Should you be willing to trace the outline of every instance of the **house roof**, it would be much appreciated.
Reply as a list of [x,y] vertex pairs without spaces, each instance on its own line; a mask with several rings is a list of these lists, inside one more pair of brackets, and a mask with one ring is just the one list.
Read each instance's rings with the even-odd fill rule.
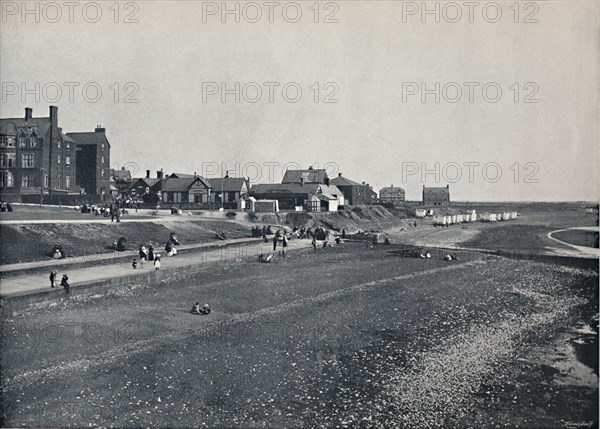
[[304,183],[325,183],[325,181],[328,177],[325,169],[317,169],[297,170],[287,169],[281,182],[284,184],[293,183],[300,183],[302,178],[304,179]]
[[128,169],[123,169],[119,170],[111,169],[112,176],[118,181],[131,181],[131,173]]
[[341,196],[342,194],[340,190],[335,186],[316,183],[305,183],[303,186],[298,183],[287,183],[285,184],[257,184],[252,186],[251,193],[260,195],[267,194],[317,194],[324,193]]
[[79,145],[98,145],[104,143],[110,145],[106,136],[104,132],[99,132],[93,131],[91,132],[73,132],[67,133],[68,136],[74,139],[75,143]]
[[37,118],[32,118],[27,121],[22,118],[0,118],[0,135],[11,136],[17,136],[17,128],[24,127],[37,127],[37,132],[41,137],[45,137],[50,127],[50,117],[39,117]]
[[347,178],[342,176],[338,176],[333,179],[330,179],[329,183],[332,185],[339,186],[351,186],[355,187],[356,186],[361,187],[366,186],[366,185],[359,183]]
[[449,194],[449,187],[424,187],[422,191],[426,194]]
[[151,187],[152,187],[162,180],[161,179],[155,178],[148,178],[144,177],[142,178],[136,178],[132,179],[133,183],[132,186],[136,186],[139,181],[142,181],[146,186]]
[[199,176],[196,177],[186,178],[170,177],[166,179],[162,187],[162,192],[186,192],[194,183],[199,182],[203,184],[207,188],[211,188],[211,186],[206,180]]
[[180,173],[173,173],[168,176],[170,178],[192,178],[196,177],[192,174]]
[[219,192],[222,190],[225,192],[240,192],[247,181],[243,178],[216,178],[207,180],[210,184],[215,192]]
[[400,194],[398,193],[405,194],[405,190],[403,189],[404,188],[391,186],[392,187],[385,187],[380,189],[379,194],[380,197],[390,196],[394,196]]

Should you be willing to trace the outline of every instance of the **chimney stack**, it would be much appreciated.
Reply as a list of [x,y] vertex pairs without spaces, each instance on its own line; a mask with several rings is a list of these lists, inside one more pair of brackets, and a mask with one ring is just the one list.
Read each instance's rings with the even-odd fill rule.
[[310,166],[309,165],[308,170],[313,170],[313,168],[314,167]]
[[32,108],[28,107],[26,107],[25,110],[25,120],[26,122],[32,119]]
[[121,168],[121,171],[125,171],[125,167],[123,165]]
[[157,171],[157,177],[158,179],[162,179],[163,177],[163,170],[162,167],[160,171]]
[[57,115],[58,107],[56,106],[50,106],[49,109],[51,125],[52,129],[58,128],[57,127],[57,122],[58,124]]
[[96,133],[105,133],[105,128],[101,127],[101,125],[98,125],[95,130]]
[[150,170],[146,170],[146,178],[150,178]]
[[305,179],[303,178],[305,177],[301,177],[300,180],[300,185],[303,186],[304,186]]
[[338,173],[338,177],[342,178],[340,177],[342,177],[342,173],[340,172]]

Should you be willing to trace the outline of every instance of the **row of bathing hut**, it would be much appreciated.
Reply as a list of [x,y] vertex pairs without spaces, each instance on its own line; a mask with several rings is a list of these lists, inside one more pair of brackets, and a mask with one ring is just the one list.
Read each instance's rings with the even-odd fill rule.
[[476,209],[464,214],[444,215],[434,215],[432,220],[434,225],[446,225],[475,222],[478,221],[487,222],[491,222],[511,220],[517,218],[517,212],[489,213],[485,213],[481,215],[477,214]]

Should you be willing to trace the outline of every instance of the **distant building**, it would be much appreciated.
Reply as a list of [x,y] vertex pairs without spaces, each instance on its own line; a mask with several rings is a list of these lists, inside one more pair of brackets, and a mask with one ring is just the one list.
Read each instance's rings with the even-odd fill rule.
[[446,206],[450,204],[449,185],[445,187],[427,187],[423,185],[422,205],[431,206]]
[[207,204],[211,202],[211,194],[212,186],[205,179],[199,176],[182,178],[169,176],[164,182],[162,186],[162,202],[180,204],[184,203],[199,204]]
[[146,170],[146,177],[140,178],[133,178],[132,183],[128,190],[129,195],[135,200],[141,201],[145,203],[150,203],[155,204],[162,200],[162,187],[166,179],[163,178],[163,172],[158,170],[156,178],[150,178],[150,170]]
[[110,158],[110,144],[107,139],[104,128],[97,126],[94,132],[75,132],[66,134],[76,142],[76,173],[75,182],[83,189],[86,194],[92,194],[101,195],[105,197],[112,194],[110,186],[111,179]]
[[342,176],[342,173],[338,173],[338,177],[329,180],[330,185],[333,185],[338,187],[344,195],[345,199],[345,204],[353,205],[370,203],[374,201],[372,194],[375,194],[375,198],[376,200],[376,195],[365,182],[359,183]]
[[223,200],[225,208],[236,208],[239,200],[248,196],[249,190],[249,184],[247,180],[243,178],[233,178],[227,176],[223,178],[207,179],[207,182],[211,184],[213,198],[214,202],[219,205],[221,204],[221,194],[224,194]]
[[26,107],[24,117],[18,118],[0,118],[0,197],[5,200],[21,201],[24,196],[38,196],[42,194],[79,194],[79,188],[76,184],[75,159],[75,143],[72,138],[64,134],[58,124],[57,113],[59,109],[55,106],[50,106],[48,117],[32,118],[32,108]]
[[335,186],[316,183],[290,183],[286,184],[261,184],[253,185],[250,191],[251,195],[258,200],[277,200],[280,209],[285,210],[295,210],[298,206],[305,210],[314,211],[337,211],[339,205],[344,205],[344,196],[340,189]]
[[400,187],[395,187],[392,185],[389,187],[385,187],[379,190],[379,201],[383,203],[387,203],[391,204],[396,205],[405,201],[405,190]]
[[306,170],[299,170],[291,169],[287,169],[282,180],[282,184],[322,184],[329,185],[329,178],[327,174],[325,169],[315,169],[311,166]]
[[130,187],[132,183],[132,179],[131,172],[124,167],[120,167],[122,169],[118,170],[111,169],[111,186],[113,183],[115,187],[120,195],[124,195],[127,194]]

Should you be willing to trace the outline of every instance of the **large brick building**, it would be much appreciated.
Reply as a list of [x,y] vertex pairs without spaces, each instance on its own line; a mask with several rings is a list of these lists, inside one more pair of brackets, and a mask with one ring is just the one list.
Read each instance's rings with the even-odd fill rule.
[[63,195],[79,193],[79,188],[75,182],[75,154],[76,148],[74,140],[63,133],[58,124],[58,108],[50,105],[48,117],[33,118],[31,108],[25,108],[25,115],[21,118],[0,118],[0,195],[3,200],[19,201],[28,196],[38,196],[42,194]]
[[450,204],[449,185],[442,187],[427,187],[423,185],[422,205],[431,206],[446,206]]
[[97,126],[94,132],[79,132],[67,133],[76,143],[76,168],[75,183],[81,187],[86,194],[90,194],[101,195],[103,200],[110,195],[111,170],[110,167],[110,144],[106,136],[106,130],[100,126]]
[[110,145],[105,134],[105,129],[98,126],[94,132],[72,133],[65,134],[58,125],[58,107],[50,105],[48,117],[33,118],[32,109],[27,107],[23,118],[0,118],[0,199],[11,201],[37,201],[41,195],[48,195],[52,197],[46,201],[66,196],[103,195],[102,199],[110,195]]

